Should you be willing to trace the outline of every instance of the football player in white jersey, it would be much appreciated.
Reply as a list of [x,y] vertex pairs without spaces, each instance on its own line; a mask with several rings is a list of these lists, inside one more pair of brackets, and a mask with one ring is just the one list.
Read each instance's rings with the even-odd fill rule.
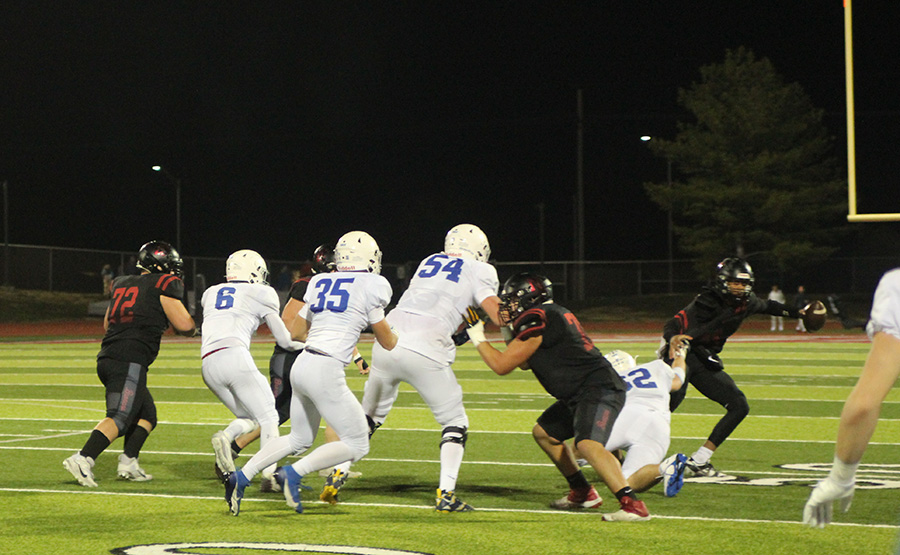
[[[637,365],[634,357],[621,350],[613,350],[604,355],[627,386],[626,402],[614,424],[607,444],[610,451],[625,449],[627,454],[622,464],[622,472],[630,487],[636,492],[643,492],[665,479],[664,494],[669,497],[675,496],[681,489],[687,456],[681,453],[677,453],[663,460],[670,444],[670,424],[669,393],[679,389],[685,377],[685,359],[688,348],[686,335],[673,336],[670,358],[674,359],[671,366],[660,359]],[[551,503],[551,507],[562,510],[599,508],[598,499],[582,502],[573,501],[571,494]],[[579,466],[588,465],[586,460],[578,459]]]
[[302,454],[312,446],[323,418],[330,424],[340,439],[320,446],[292,465],[278,468],[276,474],[287,502],[298,514],[303,511],[300,495],[301,480],[304,475],[348,461],[355,462],[367,454],[369,449],[369,428],[361,405],[346,383],[345,368],[350,362],[361,332],[370,325],[377,342],[387,350],[393,349],[398,340],[385,317],[385,308],[392,298],[390,283],[379,274],[381,266],[381,252],[375,240],[365,232],[353,231],[342,236],[335,248],[337,272],[314,275],[304,296],[304,305],[291,327],[291,334],[297,340],[305,341],[306,346],[293,365],[290,377],[293,389],[291,408],[291,432],[263,446],[243,467],[230,475],[225,485],[225,498],[232,513],[238,516],[244,491],[254,476],[268,466],[293,453]]
[[[383,423],[397,398],[400,383],[405,382],[413,386],[428,405],[442,429],[440,448],[441,469],[435,509],[445,513],[473,510],[471,506],[457,498],[454,493],[467,437],[468,421],[463,404],[462,388],[457,381],[451,367],[457,350],[452,337],[462,323],[469,306],[480,307],[494,323],[498,324],[499,284],[496,269],[488,263],[490,249],[487,237],[478,227],[470,224],[459,224],[447,233],[443,252],[434,254],[424,259],[415,272],[408,288],[387,318],[400,337],[398,348],[390,351],[377,345],[373,346],[371,371],[365,387],[362,403],[372,432]],[[333,502],[349,467],[335,468],[319,499]]]
[[645,491],[665,478],[665,495],[671,497],[677,494],[683,484],[683,475],[687,457],[683,454],[675,454],[663,461],[670,445],[671,417],[669,406],[669,392],[679,390],[685,377],[685,357],[687,353],[687,336],[674,336],[670,343],[672,366],[661,360],[653,360],[639,364],[626,352],[617,349],[604,355],[627,385],[626,402],[613,427],[607,446],[610,451],[625,449],[627,454],[622,464],[622,472],[632,489],[637,492]]
[[[201,352],[203,380],[209,388],[236,417],[225,429],[214,433],[212,440],[217,466],[224,475],[235,471],[230,444],[236,437],[259,428],[262,446],[278,436],[279,421],[274,398],[266,380],[259,371],[249,351],[252,335],[264,320],[279,345],[287,350],[295,351],[303,348],[303,342],[293,341],[279,314],[279,299],[275,290],[267,284],[268,271],[265,261],[256,251],[239,249],[226,260],[226,282],[207,288],[201,299],[204,314]],[[268,479],[275,471],[274,465],[263,473]]]

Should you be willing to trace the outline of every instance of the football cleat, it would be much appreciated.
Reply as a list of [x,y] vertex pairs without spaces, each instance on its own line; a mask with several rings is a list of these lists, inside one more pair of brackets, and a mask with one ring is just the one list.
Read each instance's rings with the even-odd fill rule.
[[250,483],[242,471],[238,470],[228,475],[225,484],[225,499],[229,506],[231,513],[235,516],[239,515],[241,502],[245,489]]
[[603,521],[649,521],[651,517],[643,501],[636,500],[629,496],[625,496],[620,501],[620,510],[613,513],[602,514]]
[[550,503],[550,507],[559,510],[572,510],[598,508],[602,505],[602,499],[592,485],[587,492],[577,492],[571,489],[567,496],[554,501]]
[[323,490],[319,497],[321,501],[327,502],[331,504],[336,504],[338,501],[338,493],[340,489],[345,483],[349,475],[338,468],[334,468],[330,475],[326,479]]
[[223,475],[235,472],[235,468],[231,446],[231,443],[222,431],[218,431],[212,437],[212,444],[216,458],[216,464],[219,471]]
[[663,462],[664,469],[662,474],[664,483],[664,495],[667,497],[674,497],[679,492],[683,485],[684,473],[686,467],[687,457],[683,454],[679,453],[670,457]]
[[686,467],[692,472],[692,476],[697,477],[720,477],[725,475],[717,470],[710,462],[699,464],[691,457],[686,460]]
[[152,480],[153,476],[148,474],[139,466],[137,457],[131,458],[123,453],[119,455],[118,461],[117,474],[119,478],[131,481],[140,482],[148,481]]
[[284,466],[277,469],[275,473],[276,480],[281,483],[284,496],[288,506],[293,508],[298,513],[302,513],[303,509],[300,492],[300,489],[311,490],[311,487],[302,484],[302,476],[295,471],[292,466]]
[[[318,475],[324,478],[326,478],[332,474],[333,470],[328,468],[318,471]],[[348,478],[358,478],[362,476],[362,473],[354,470],[350,470],[346,473]]]
[[261,480],[260,487],[260,492],[267,493],[282,493],[282,485],[276,478],[274,474],[271,475],[264,475]]
[[473,507],[456,497],[453,491],[437,489],[436,505],[435,510],[440,513],[463,512],[474,511]]
[[94,460],[89,457],[84,457],[79,452],[71,456],[63,461],[64,468],[70,472],[80,485],[87,487],[99,487],[93,478],[92,468],[94,465]]

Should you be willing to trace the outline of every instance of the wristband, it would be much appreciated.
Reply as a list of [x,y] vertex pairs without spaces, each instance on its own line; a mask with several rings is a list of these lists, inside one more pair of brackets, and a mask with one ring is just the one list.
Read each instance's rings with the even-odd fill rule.
[[859,463],[848,464],[842,461],[835,455],[832,468],[829,475],[837,483],[841,485],[852,485],[855,481],[855,476]]

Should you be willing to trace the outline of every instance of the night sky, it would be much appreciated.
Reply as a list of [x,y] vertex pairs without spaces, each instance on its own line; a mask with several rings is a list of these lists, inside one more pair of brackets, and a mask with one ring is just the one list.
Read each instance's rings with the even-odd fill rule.
[[[838,159],[846,160],[843,12],[841,0],[818,1],[455,2],[446,1],[352,2],[3,2],[0,13],[5,28],[0,37],[0,180],[9,182],[9,242],[129,251],[150,239],[176,240],[175,185],[150,167],[159,163],[182,182],[182,255],[216,256],[251,247],[270,259],[306,259],[315,247],[353,229],[367,230],[379,241],[386,263],[416,260],[441,249],[445,232],[456,223],[474,222],[488,233],[496,260],[538,260],[539,202],[546,218],[546,260],[573,259],[573,216],[576,185],[576,90],[583,90],[586,257],[592,259],[666,258],[666,215],[646,199],[641,183],[665,180],[666,162],[653,157],[640,135],[674,137],[676,120],[685,117],[677,103],[677,91],[700,79],[699,67],[723,61],[726,49],[745,46],[770,59],[787,82],[799,82],[825,116]],[[900,70],[900,2],[881,2],[877,8],[858,1],[854,7],[858,165],[861,211],[899,212]]]

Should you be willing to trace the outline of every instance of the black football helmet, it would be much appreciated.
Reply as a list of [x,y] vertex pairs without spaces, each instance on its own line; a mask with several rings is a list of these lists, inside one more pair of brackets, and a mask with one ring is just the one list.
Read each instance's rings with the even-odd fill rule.
[[726,258],[719,263],[717,267],[716,282],[718,290],[722,295],[734,297],[740,299],[746,298],[751,294],[753,286],[755,282],[753,270],[745,260],[738,258]]
[[335,271],[336,265],[334,252],[332,248],[324,244],[323,244],[316,248],[313,258],[313,269],[314,273],[329,273]]
[[183,262],[179,254],[169,243],[162,241],[152,241],[143,245],[139,251],[136,266],[141,269],[151,273],[170,273],[180,278],[183,278]]
[[551,302],[553,298],[552,283],[544,276],[527,272],[522,272],[507,279],[502,288],[500,294],[499,313],[502,323],[512,323],[524,312],[533,307],[547,302]]

